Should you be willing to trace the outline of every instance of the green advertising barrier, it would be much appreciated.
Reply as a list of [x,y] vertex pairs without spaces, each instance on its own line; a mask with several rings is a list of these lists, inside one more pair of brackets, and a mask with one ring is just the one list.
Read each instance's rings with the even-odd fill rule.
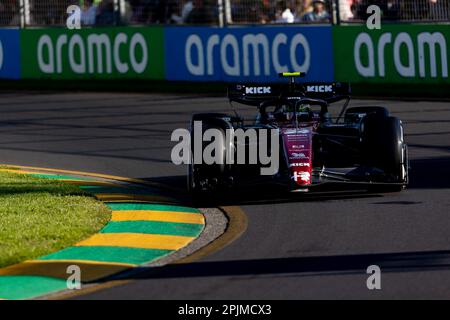
[[382,25],[380,30],[370,30],[365,26],[337,26],[333,29],[335,75],[336,81],[346,81],[354,83],[392,84],[400,84],[405,85],[422,84],[429,85],[450,83],[448,58],[450,39],[450,25],[412,25],[402,24],[400,25]]
[[149,27],[145,28],[104,28],[75,30],[61,29],[48,29],[22,30],[20,35],[21,51],[22,79],[119,79],[123,78],[136,79],[164,79],[164,40],[163,28],[157,27]]

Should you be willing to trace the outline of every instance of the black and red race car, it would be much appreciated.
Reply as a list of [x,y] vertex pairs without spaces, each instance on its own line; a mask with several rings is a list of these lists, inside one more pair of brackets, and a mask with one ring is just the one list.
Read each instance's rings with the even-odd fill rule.
[[[362,106],[347,108],[350,101],[350,85],[345,83],[295,83],[295,77],[303,75],[297,72],[280,74],[289,78],[289,84],[254,85],[250,84],[233,84],[228,87],[228,97],[231,104],[236,103],[255,106],[259,112],[250,124],[237,114],[204,113],[192,115],[191,132],[195,122],[202,121],[202,131],[213,128],[219,130],[224,134],[218,141],[220,148],[215,155],[224,160],[217,163],[209,164],[196,162],[189,165],[188,176],[188,188],[195,193],[211,192],[228,188],[248,187],[253,185],[274,184],[281,186],[292,192],[310,191],[319,186],[330,183],[355,184],[361,186],[382,188],[387,191],[401,191],[408,184],[408,149],[404,139],[402,123],[398,118],[391,116],[386,108],[381,106]],[[226,132],[233,132],[238,129],[249,130],[260,130],[277,129],[279,148],[279,166],[277,171],[270,175],[261,175],[262,162],[248,162],[250,156],[246,155],[247,162],[239,164],[235,161],[231,163],[225,159],[230,150],[236,151],[239,143],[232,138],[226,138]],[[191,139],[191,150],[206,148],[206,143]],[[332,116],[330,111],[333,103],[341,102],[343,106],[341,111]],[[245,146],[249,152],[252,144],[259,148],[261,141],[246,141]]]

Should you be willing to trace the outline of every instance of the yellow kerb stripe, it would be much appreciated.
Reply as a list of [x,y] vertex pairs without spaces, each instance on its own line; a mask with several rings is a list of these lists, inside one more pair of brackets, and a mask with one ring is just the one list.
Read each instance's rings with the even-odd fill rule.
[[205,224],[204,218],[202,214],[190,213],[167,211],[141,210],[124,210],[120,211],[112,211],[112,221],[154,221],[171,222],[182,223],[201,224]]
[[15,173],[18,174],[39,174],[39,172],[26,171],[22,170],[8,169],[0,169],[1,172]]
[[1,164],[1,165],[9,167],[20,170],[34,170],[46,172],[55,172],[69,174],[73,174],[77,175],[94,177],[107,179],[120,181],[124,182],[141,184],[159,187],[164,188],[168,188],[163,184],[155,183],[139,179],[129,178],[111,175],[94,173],[78,171],[69,170],[55,169],[36,167],[28,166],[21,166],[6,164]]
[[[66,179],[55,179],[55,181],[58,181],[65,182],[78,185],[89,186],[112,186],[116,187],[118,186],[123,187],[127,187],[126,186],[116,183],[105,181],[86,180]],[[6,172],[20,174],[34,175],[35,174],[41,174],[45,175],[50,173],[45,173],[29,171],[20,170],[8,169],[0,169],[0,172]],[[57,173],[54,174],[57,175]]]
[[196,238],[192,237],[179,236],[167,235],[143,234],[133,233],[99,233],[101,234],[96,234],[86,240],[80,242],[75,246],[110,246],[125,247],[138,248],[151,249],[172,250],[176,250],[185,246]]
[[61,179],[57,180],[60,181],[77,185],[86,186],[102,186],[121,187],[127,187],[118,183],[115,183],[103,181],[95,181],[79,180]]
[[101,201],[105,202],[124,201],[140,201],[159,202],[163,202],[165,203],[170,202],[174,202],[174,199],[162,196],[145,195],[129,194],[95,194],[96,198]]
[[21,263],[0,269],[0,276],[25,275],[29,275],[51,277],[67,279],[68,278],[67,269],[70,265],[78,265],[82,271],[82,281],[93,281],[126,270],[135,266],[131,264],[86,261],[70,260],[71,261],[63,260],[53,260],[49,261],[41,260],[31,260]]

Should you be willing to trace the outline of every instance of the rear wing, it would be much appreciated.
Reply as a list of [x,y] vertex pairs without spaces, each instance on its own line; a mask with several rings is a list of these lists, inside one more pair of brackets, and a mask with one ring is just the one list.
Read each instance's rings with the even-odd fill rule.
[[331,83],[303,83],[305,95],[308,97],[325,100],[330,103],[346,98],[350,98],[351,92],[351,87],[349,83],[339,82],[335,82]]
[[280,99],[286,96],[298,95],[307,98],[321,99],[329,103],[335,102],[350,97],[351,91],[350,83],[332,82],[334,83],[293,83],[289,85],[283,84],[233,84],[228,86],[228,97],[230,101],[248,105],[259,106],[262,102]]
[[259,106],[263,102],[278,99],[284,90],[282,89],[286,90],[286,85],[276,84],[233,84],[228,86],[228,97],[230,101],[244,104],[248,105]]

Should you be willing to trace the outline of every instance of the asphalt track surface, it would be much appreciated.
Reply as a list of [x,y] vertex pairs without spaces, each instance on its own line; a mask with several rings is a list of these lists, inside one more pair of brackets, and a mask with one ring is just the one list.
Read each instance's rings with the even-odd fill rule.
[[[372,101],[354,100],[352,105],[385,105],[405,122],[406,139],[409,145],[412,169],[410,187],[402,193],[376,194],[349,192],[337,194],[300,195],[294,198],[269,197],[235,200],[232,204],[241,206],[248,218],[248,228],[241,237],[223,249],[192,263],[165,267],[157,272],[145,272],[126,284],[93,292],[77,298],[88,299],[260,299],[361,298],[450,298],[450,104],[445,102],[407,101]],[[230,111],[225,97],[111,93],[0,93],[0,162],[13,164],[95,172],[146,179],[184,188],[185,167],[172,165],[170,158],[172,129],[187,127],[192,113]],[[374,263],[381,266],[382,290],[367,290],[365,267]],[[253,110],[248,108],[241,111],[248,116]]]

